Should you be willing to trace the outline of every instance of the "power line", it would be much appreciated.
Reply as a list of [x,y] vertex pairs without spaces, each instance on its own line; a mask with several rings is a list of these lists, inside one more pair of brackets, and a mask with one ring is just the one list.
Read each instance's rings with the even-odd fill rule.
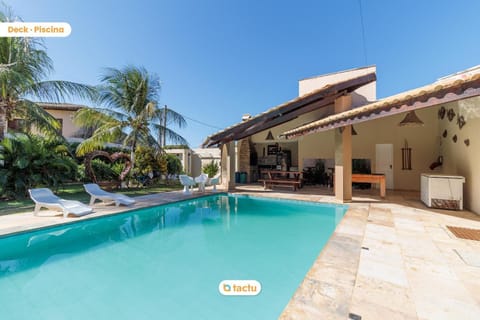
[[367,55],[366,43],[365,30],[363,14],[362,1],[363,0],[358,0],[360,12],[361,25],[362,33],[362,39],[364,56],[365,64],[366,65],[368,64]]
[[189,117],[183,114],[182,115],[183,117],[189,120],[205,126],[216,129],[221,130],[222,128],[212,125],[206,123]]

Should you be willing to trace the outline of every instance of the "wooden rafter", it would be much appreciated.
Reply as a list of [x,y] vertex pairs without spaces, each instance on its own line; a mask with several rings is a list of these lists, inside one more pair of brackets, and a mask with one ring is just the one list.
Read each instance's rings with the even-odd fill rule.
[[203,145],[207,147],[226,143],[233,140],[238,140],[245,137],[270,128],[277,125],[291,120],[298,116],[312,111],[312,105],[318,103],[323,107],[331,103],[331,97],[336,96],[345,92],[351,92],[363,86],[376,80],[376,74],[373,72],[356,78],[343,81],[330,85],[303,96],[296,98],[250,119],[223,130],[207,138]]

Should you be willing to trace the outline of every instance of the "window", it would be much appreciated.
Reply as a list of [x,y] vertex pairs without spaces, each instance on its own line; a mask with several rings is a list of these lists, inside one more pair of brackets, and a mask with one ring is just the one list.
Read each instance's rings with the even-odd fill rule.
[[14,119],[8,121],[8,129],[12,130],[13,131],[20,131],[20,132],[24,131],[25,127],[25,120],[21,119]]
[[56,118],[56,119],[59,123],[60,124],[60,128],[58,129],[58,133],[61,135],[63,135],[63,119],[59,118]]

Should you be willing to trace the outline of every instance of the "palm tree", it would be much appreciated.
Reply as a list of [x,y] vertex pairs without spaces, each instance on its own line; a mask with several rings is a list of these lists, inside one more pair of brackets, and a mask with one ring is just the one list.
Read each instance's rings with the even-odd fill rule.
[[[61,125],[56,120],[34,101],[63,102],[68,98],[74,96],[83,99],[94,99],[96,94],[95,88],[86,85],[65,81],[45,81],[45,79],[53,69],[53,65],[45,50],[41,41],[37,38],[7,37],[0,37],[0,141],[4,138],[8,128],[8,121],[14,118],[20,118],[25,120],[29,127],[33,126],[42,133],[52,136],[57,135]],[[19,21],[19,18],[13,18],[9,10],[7,14],[0,12],[0,22],[10,22]]]
[[186,122],[181,115],[170,109],[158,107],[158,102],[160,83],[157,75],[150,75],[143,67],[127,66],[122,69],[108,68],[101,80],[102,84],[99,88],[99,108],[85,108],[77,111],[74,120],[76,124],[89,128],[95,128],[92,136],[81,143],[77,148],[77,154],[81,156],[98,149],[102,149],[107,142],[122,142],[125,147],[130,147],[132,164],[134,163],[134,154],[136,147],[141,145],[155,147],[161,151],[161,142],[155,138],[165,137],[174,143],[189,144],[183,137],[168,127],[169,121],[172,121],[181,127],[185,126]]

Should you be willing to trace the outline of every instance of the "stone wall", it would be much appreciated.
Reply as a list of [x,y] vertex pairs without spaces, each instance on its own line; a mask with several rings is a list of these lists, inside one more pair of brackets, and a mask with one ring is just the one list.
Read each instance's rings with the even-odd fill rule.
[[251,183],[251,170],[250,161],[251,145],[250,138],[246,138],[241,140],[238,142],[238,171],[241,172],[247,172],[247,183]]

